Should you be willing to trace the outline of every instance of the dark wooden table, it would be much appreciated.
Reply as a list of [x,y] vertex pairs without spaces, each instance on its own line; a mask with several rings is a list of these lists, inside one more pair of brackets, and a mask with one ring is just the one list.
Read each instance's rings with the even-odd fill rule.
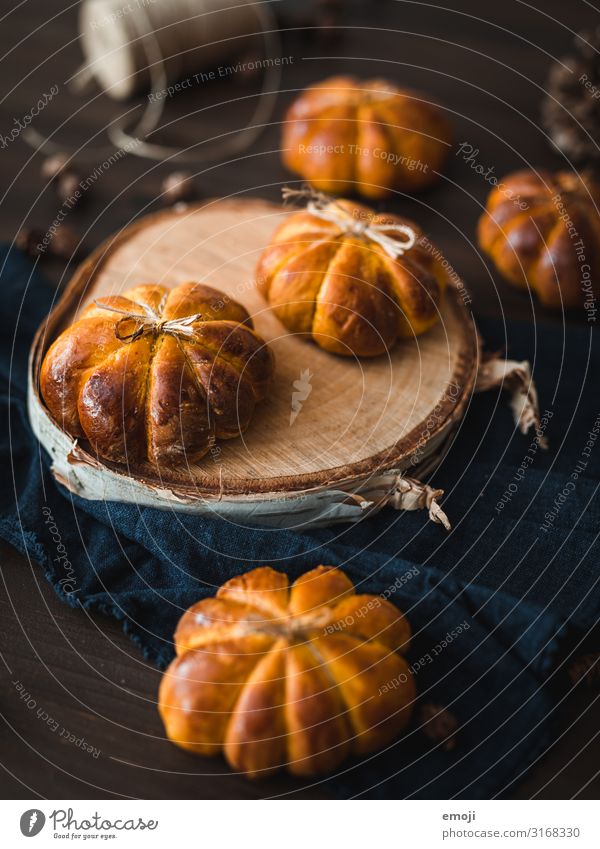
[[[0,706],[4,721],[0,727],[1,795],[8,798],[35,796],[55,798],[121,797],[166,798],[258,797],[281,794],[319,796],[321,791],[280,777],[257,785],[231,774],[220,761],[195,760],[164,741],[155,705],[159,673],[146,663],[115,622],[61,605],[39,571],[5,544],[1,544],[2,580],[0,588]],[[334,72],[384,76],[430,92],[448,108],[459,145],[462,140],[478,150],[477,162],[499,175],[526,165],[561,167],[561,158],[550,149],[539,125],[539,105],[550,61],[566,52],[574,31],[600,23],[595,4],[582,0],[487,3],[443,0],[438,4],[375,0],[348,3],[339,40],[288,28],[282,35],[282,54],[293,58],[283,69],[282,91],[272,123],[250,152],[251,159],[197,168],[196,182],[201,197],[241,193],[276,199],[286,175],[278,158],[279,121],[295,90]],[[60,92],[35,120],[36,130],[54,136],[60,147],[98,144],[102,137],[92,138],[123,109],[101,95],[88,103],[69,91],[66,82],[81,60],[76,37],[76,10],[57,0],[28,0],[1,21],[0,130],[4,137],[54,83]],[[463,159],[453,154],[441,184],[416,198],[404,198],[390,205],[417,220],[431,233],[469,285],[477,313],[562,322],[493,276],[474,244],[474,227],[489,186]],[[517,797],[598,797],[597,756],[598,713],[593,690],[578,689],[567,704],[566,732],[513,792]],[[68,224],[78,230],[87,249],[145,212],[157,208],[161,181],[174,166],[128,156],[104,170],[81,208],[68,215]],[[184,144],[237,126],[250,115],[260,79],[239,76],[205,83],[168,101],[165,119],[173,124],[159,139]],[[3,200],[0,209],[0,238],[11,240],[21,226],[48,228],[61,204],[38,176],[42,156],[18,138],[0,149]],[[61,286],[73,267],[50,261],[46,267],[53,286]],[[81,164],[84,177],[104,156]],[[94,748],[89,752],[69,741],[69,734]],[[232,106],[233,98],[248,97]]]

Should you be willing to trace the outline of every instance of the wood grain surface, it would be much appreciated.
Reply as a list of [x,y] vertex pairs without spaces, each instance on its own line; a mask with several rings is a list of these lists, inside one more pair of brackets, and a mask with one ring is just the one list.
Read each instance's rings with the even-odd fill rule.
[[[164,741],[155,705],[159,673],[147,663],[116,622],[64,606],[35,567],[5,544],[0,546],[2,580],[0,584],[0,714],[0,790],[3,797],[94,798],[253,798],[288,793],[322,796],[322,790],[283,778],[257,785],[232,774],[217,760],[202,764]],[[281,185],[290,178],[280,163],[279,142],[284,110],[301,87],[335,73],[389,76],[393,81],[427,91],[448,109],[458,143],[465,142],[478,152],[474,160],[498,176],[527,165],[559,169],[565,162],[552,151],[539,124],[540,101],[550,62],[566,53],[574,32],[599,24],[598,2],[547,0],[483,3],[479,0],[411,2],[349,0],[340,39],[332,42],[290,25],[283,34],[282,52],[292,60],[283,68],[282,91],[272,123],[251,150],[234,161],[194,169],[200,199],[218,196],[258,197],[278,203]],[[101,131],[119,113],[111,100],[98,95],[85,106],[66,84],[82,59],[76,36],[77,6],[57,0],[31,0],[3,10],[0,88],[0,131],[5,135],[54,82],[61,93],[36,120],[36,128],[59,144],[93,148],[105,141]],[[563,317],[544,310],[526,295],[512,289],[486,264],[474,241],[475,226],[491,186],[454,150],[439,184],[419,196],[395,198],[388,208],[419,222],[467,282],[477,315],[554,323],[559,337]],[[508,793],[521,798],[599,798],[597,691],[579,687],[563,706],[564,733]],[[116,231],[161,206],[160,183],[176,166],[127,156],[104,169],[81,206],[66,217],[81,237],[83,256]],[[169,101],[161,140],[188,146],[237,127],[251,115],[260,81],[234,76],[185,90]],[[23,225],[47,229],[62,204],[38,176],[43,156],[18,139],[0,151],[1,174],[0,236],[9,242]],[[12,681],[22,681],[39,705],[73,733],[84,736],[101,751],[97,759],[64,741],[23,705]],[[48,261],[44,266],[57,296],[77,265]],[[82,166],[84,179],[106,159],[103,153]]]
[[[274,351],[276,374],[268,398],[257,407],[250,428],[239,438],[219,442],[217,457],[211,451],[200,463],[155,469],[149,464],[128,467],[128,474],[197,498],[216,493],[296,492],[355,479],[399,466],[406,457],[438,433],[465,404],[472,389],[477,364],[478,348],[476,328],[461,291],[450,284],[443,302],[438,323],[424,335],[400,341],[389,354],[370,359],[346,358],[327,353],[304,335],[292,334],[282,325],[255,286],[255,267],[277,226],[291,211],[261,200],[243,199],[215,200],[202,205],[148,216],[105,242],[78,268],[49,320],[41,326],[34,345],[32,385],[35,399],[33,410],[44,405],[37,391],[40,362],[49,344],[97,297],[120,294],[140,284],[156,283],[169,288],[190,281],[206,283],[247,307],[256,329]],[[310,391],[296,417],[291,418],[294,383],[304,376]],[[78,448],[79,464],[85,455]]]

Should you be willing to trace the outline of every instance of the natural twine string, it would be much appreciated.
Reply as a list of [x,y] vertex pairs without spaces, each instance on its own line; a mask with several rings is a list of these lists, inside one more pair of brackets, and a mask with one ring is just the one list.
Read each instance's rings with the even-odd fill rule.
[[[294,199],[306,199],[307,203],[306,208],[310,213],[323,220],[333,223],[345,232],[360,238],[366,238],[380,245],[392,259],[397,259],[414,246],[417,240],[417,234],[410,226],[403,224],[375,224],[371,219],[357,219],[335,199],[308,186],[296,190],[286,186],[282,190],[283,201]],[[405,242],[386,234],[390,232],[398,233],[406,237]]]
[[[167,158],[189,162],[202,163],[244,152],[257,140],[273,114],[281,77],[281,68],[278,64],[267,65],[263,78],[263,86],[258,98],[255,110],[248,124],[234,134],[213,140],[212,144],[201,142],[206,147],[193,152],[148,142],[143,139],[157,128],[162,115],[165,98],[160,96],[169,83],[164,58],[166,51],[163,42],[165,35],[175,28],[175,34],[171,36],[177,43],[177,26],[182,33],[185,29],[197,30],[197,39],[199,44],[205,43],[206,25],[202,8],[202,0],[194,0],[191,5],[188,0],[154,0],[154,4],[138,8],[139,15],[132,15],[132,25],[142,42],[147,57],[152,87],[149,108],[134,130],[127,131],[122,121],[108,127],[108,135],[115,145],[145,157],[161,161]],[[268,3],[257,3],[252,5],[265,41],[265,56],[280,56],[281,44],[274,15]],[[160,26],[154,23],[151,18],[156,9],[166,9],[167,24],[160,20]],[[182,70],[191,73],[198,68],[187,68],[182,62]],[[237,10],[233,6],[229,11],[234,17]],[[185,43],[190,40],[187,33]]]
[[[262,87],[258,95],[254,112],[246,125],[238,130],[211,139],[195,141],[185,149],[149,142],[146,137],[159,128],[166,100],[164,94],[171,82],[202,69],[197,66],[197,50],[190,49],[189,44],[221,52],[224,59],[230,43],[238,38],[234,23],[237,12],[235,5],[222,9],[229,14],[235,36],[211,40],[210,28],[214,10],[206,11],[201,0],[154,0],[147,2],[140,1],[128,8],[127,14],[108,14],[96,29],[98,37],[108,38],[110,27],[125,27],[132,33],[128,38],[133,62],[139,61],[141,53],[145,58],[145,67],[133,67],[131,77],[135,77],[142,70],[147,70],[150,80],[151,92],[145,100],[143,114],[133,127],[129,127],[131,108],[122,116],[109,123],[106,129],[111,145],[76,150],[56,143],[30,126],[23,134],[24,140],[35,149],[43,148],[46,154],[68,153],[83,162],[109,156],[118,150],[159,161],[205,163],[242,153],[249,149],[268,125],[273,114],[281,82],[281,65],[265,63]],[[278,27],[270,1],[244,3],[244,10],[251,9],[256,18],[257,30],[264,37],[264,58],[279,58],[282,51]],[[94,68],[86,63],[77,70],[69,82],[72,90],[82,92],[94,77]],[[166,58],[175,55],[181,60],[177,72],[167,68]]]
[[[94,303],[98,308],[123,315],[123,318],[118,321],[115,327],[115,335],[121,341],[130,343],[146,334],[155,334],[166,333],[187,340],[195,335],[195,330],[192,325],[202,317],[202,313],[197,313],[181,318],[164,320],[146,305],[135,302],[132,303],[141,310],[143,315],[107,304],[95,299]],[[125,332],[126,324],[134,321],[135,329],[130,332]]]

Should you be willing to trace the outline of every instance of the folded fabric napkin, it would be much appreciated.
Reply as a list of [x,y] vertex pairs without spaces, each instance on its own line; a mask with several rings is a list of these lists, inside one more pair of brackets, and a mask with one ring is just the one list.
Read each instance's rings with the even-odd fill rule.
[[395,513],[389,508],[357,525],[298,532],[235,526],[226,522],[124,504],[85,501],[71,495],[52,479],[47,455],[31,434],[26,411],[27,355],[34,331],[52,304],[53,289],[23,255],[3,248],[0,252],[3,333],[0,339],[1,458],[11,477],[0,493],[0,535],[41,567],[63,602],[114,616],[150,659],[163,667],[173,656],[171,636],[179,616],[193,601],[210,594],[226,579],[265,562],[295,577],[318,563],[341,565],[362,592],[385,592],[407,615],[416,633],[410,657],[422,701],[446,707],[458,719],[456,746],[434,744],[416,723],[402,740],[376,756],[345,768],[326,782],[330,791],[344,797],[360,794],[388,798],[487,798],[505,792],[549,742],[558,697],[551,685],[553,660],[566,622],[586,631],[596,621],[598,608],[598,553],[600,450],[595,440],[600,429],[600,398],[594,384],[600,365],[591,330],[483,322],[479,325],[489,348],[505,348],[512,359],[531,359],[551,448],[544,453],[531,437],[515,433],[510,412],[498,393],[474,397],[449,453],[430,482],[446,490],[444,509],[454,524],[450,534],[427,520],[426,513]]

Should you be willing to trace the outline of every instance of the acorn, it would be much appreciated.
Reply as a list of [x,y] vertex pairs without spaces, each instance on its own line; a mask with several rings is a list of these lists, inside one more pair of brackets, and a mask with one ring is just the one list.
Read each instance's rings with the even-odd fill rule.
[[36,228],[22,228],[18,233],[15,239],[15,246],[32,258],[52,257],[64,260],[69,260],[75,258],[79,252],[79,236],[69,225],[61,224],[52,235],[47,231]]
[[195,188],[192,173],[185,171],[178,171],[172,173],[165,178],[162,184],[162,193],[161,197],[163,202],[168,205],[189,200],[195,196]]
[[46,159],[42,164],[40,171],[42,178],[53,185],[56,194],[62,203],[67,203],[71,209],[83,198],[83,192],[78,190],[81,179],[80,175],[70,163],[69,157],[65,154],[60,153]]
[[60,153],[53,156],[46,158],[43,162],[40,169],[40,173],[43,179],[48,182],[54,182],[63,171],[68,170],[67,165],[69,158],[66,154]]
[[55,182],[55,187],[56,193],[60,200],[64,203],[68,202],[71,207],[80,201],[83,196],[80,186],[80,180],[79,176],[73,172],[64,172],[58,176]]

